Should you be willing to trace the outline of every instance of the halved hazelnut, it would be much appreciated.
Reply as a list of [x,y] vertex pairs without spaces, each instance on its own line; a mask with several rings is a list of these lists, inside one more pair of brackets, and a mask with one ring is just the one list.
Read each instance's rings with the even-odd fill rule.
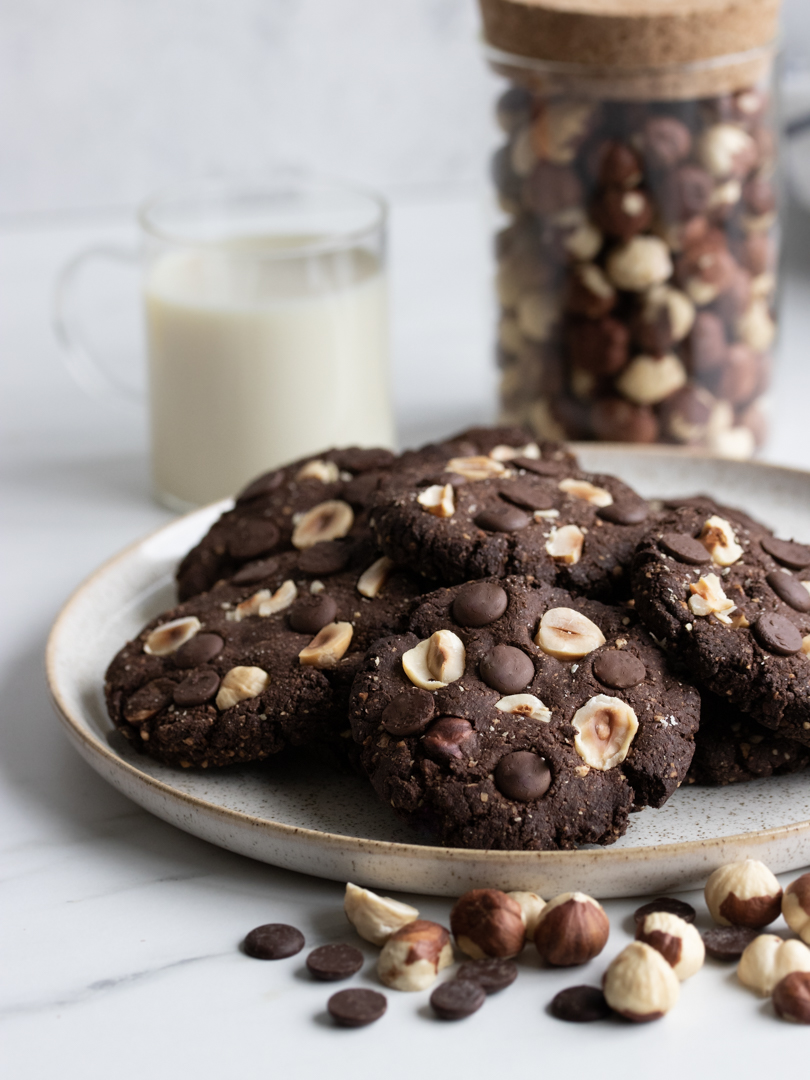
[[454,491],[451,484],[444,485],[432,485],[423,490],[417,497],[417,502],[427,511],[435,516],[442,518],[452,517],[455,511]]
[[232,707],[241,701],[258,696],[266,689],[270,682],[270,675],[262,669],[254,666],[236,666],[228,671],[222,680],[216,698],[216,707],[221,711]]
[[584,534],[578,525],[567,525],[559,528],[553,528],[545,544],[545,549],[554,561],[569,565],[573,565],[579,562],[584,544]]
[[617,388],[624,397],[638,405],[656,405],[687,384],[687,372],[681,360],[674,354],[668,354],[661,357],[657,357],[641,355],[634,358],[621,374],[616,381]]
[[710,554],[714,563],[723,567],[731,565],[744,555],[743,549],[737,542],[735,533],[730,523],[716,514],[706,520],[698,538]]
[[683,981],[693,975],[702,967],[705,957],[705,945],[696,927],[670,912],[659,911],[650,914],[639,920],[636,926],[636,939],[645,943],[657,950],[672,967],[679,980]]
[[439,689],[459,679],[464,673],[466,662],[466,649],[460,638],[450,630],[438,630],[431,637],[420,642],[412,649],[403,654],[402,661],[403,669],[411,682],[422,689],[431,690]]
[[810,949],[800,941],[792,939],[786,941],[776,934],[760,934],[744,949],[737,971],[738,981],[763,997],[770,995],[781,980],[793,972],[810,972]]
[[335,667],[346,652],[351,642],[353,634],[352,624],[348,622],[332,622],[323,627],[312,640],[298,655],[299,663],[306,666],[311,666],[321,669],[330,669]]
[[541,619],[534,641],[543,651],[561,660],[577,660],[605,643],[606,639],[597,625],[579,612],[570,608],[554,608],[545,612]]
[[810,1024],[810,973],[802,971],[790,973],[777,983],[773,991],[772,999],[775,1012],[781,1018],[797,1023]]
[[344,911],[349,921],[355,928],[359,936],[377,946],[382,946],[394,932],[418,919],[419,911],[415,908],[387,897],[382,897],[369,890],[361,888],[351,883],[347,883],[344,900]]
[[593,697],[576,712],[571,722],[577,733],[574,740],[574,747],[584,762],[593,768],[603,771],[613,768],[625,760],[638,728],[638,721],[634,710],[625,702],[615,697],[600,694]]
[[317,505],[302,515],[292,532],[292,544],[299,550],[305,550],[319,543],[346,537],[354,523],[354,514],[350,505],[342,500],[328,500]]
[[525,926],[520,905],[505,893],[495,889],[476,889],[464,894],[454,905],[450,917],[451,929],[460,950],[474,959],[483,959],[489,957],[510,958],[522,951],[525,941]]
[[503,697],[496,703],[495,708],[502,712],[521,716],[546,723],[551,721],[552,712],[539,698],[533,695],[520,693]]
[[266,617],[284,610],[290,606],[297,597],[298,591],[294,581],[287,579],[272,595],[269,589],[260,590],[247,599],[236,606],[233,613],[233,620],[238,622],[249,616]]
[[704,891],[705,900],[712,918],[721,926],[737,925],[753,928],[761,928],[774,921],[781,914],[782,888],[774,875],[762,862],[751,859],[719,866],[708,878]]
[[526,940],[533,940],[540,915],[547,903],[536,893],[524,891],[511,891],[506,894],[519,905],[525,929]]
[[318,480],[324,483],[336,482],[339,478],[339,468],[334,462],[330,462],[320,459],[314,459],[303,465],[296,475],[295,480],[300,481],[307,479],[313,479]]
[[587,481],[573,478],[567,478],[559,482],[558,488],[569,496],[589,503],[598,507],[610,506],[613,502],[613,497],[610,492]]
[[713,614],[723,622],[730,622],[729,616],[736,606],[725,594],[719,579],[716,574],[708,574],[700,578],[697,583],[691,583],[689,587],[692,594],[689,599],[689,608],[692,614],[701,617]]
[[524,458],[530,460],[538,460],[541,456],[540,450],[537,443],[532,442],[520,447],[514,447],[506,445],[499,445],[493,448],[490,452],[489,457],[494,460],[501,463],[510,461],[516,458]]
[[680,983],[672,968],[662,955],[650,946],[642,942],[632,942],[610,964],[603,979],[603,991],[608,1004],[615,1012],[634,1022],[646,1022],[658,1019],[672,1009],[679,999]]
[[437,923],[417,919],[396,930],[388,939],[384,945],[378,961],[378,973],[382,982],[390,988],[403,991],[417,991],[425,989],[432,985],[441,970],[453,963],[453,953],[449,932]]
[[383,556],[378,559],[361,574],[356,586],[359,593],[365,597],[372,599],[378,595],[382,589],[395,564],[392,559]]
[[806,944],[810,944],[810,873],[806,873],[791,883],[784,892],[782,900],[782,913],[788,925]]
[[470,481],[477,481],[507,475],[508,471],[504,465],[490,456],[467,456],[453,458],[448,461],[445,467],[445,471],[459,475]]
[[610,928],[608,917],[600,904],[588,895],[578,892],[570,892],[559,895],[547,903],[539,914],[535,929],[534,942],[540,956],[546,963],[556,966],[572,966],[584,964],[601,953],[608,939]]
[[196,616],[189,616],[173,620],[158,627],[147,636],[142,650],[149,655],[162,656],[168,655],[173,653],[198,633],[203,625]]

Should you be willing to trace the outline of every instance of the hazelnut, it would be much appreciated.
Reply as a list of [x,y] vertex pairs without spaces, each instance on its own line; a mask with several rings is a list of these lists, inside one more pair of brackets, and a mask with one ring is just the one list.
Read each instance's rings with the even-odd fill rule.
[[582,500],[598,507],[610,506],[613,502],[613,497],[610,492],[587,481],[579,479],[567,478],[559,482],[558,488],[570,497]]
[[585,218],[584,212],[580,212],[582,218],[574,224],[564,227],[561,241],[564,251],[573,259],[579,262],[589,262],[597,257],[602,247],[604,239],[602,232],[592,223]]
[[774,987],[772,999],[775,1012],[781,1018],[797,1023],[810,1024],[810,973],[803,971],[797,971],[787,975]]
[[513,891],[506,894],[520,906],[527,940],[533,940],[540,914],[545,906],[545,901],[535,893],[523,891]]
[[671,276],[673,268],[667,246],[660,238],[653,236],[637,236],[612,251],[607,260],[607,270],[610,281],[619,289],[636,292],[642,292],[652,286],[664,283]]
[[503,93],[498,100],[496,110],[498,123],[507,134],[512,132],[518,126],[526,122],[531,116],[533,106],[532,95],[523,87],[512,86]]
[[570,164],[574,159],[578,149],[589,133],[591,129],[596,109],[593,103],[567,100],[559,100],[545,103],[538,109],[531,126],[532,145],[537,158],[561,165]]
[[677,1003],[680,992],[679,981],[672,968],[660,953],[645,943],[636,941],[627,946],[610,964],[603,979],[603,992],[610,1007],[625,1018],[635,1022],[646,1022],[659,1019]]
[[435,516],[442,518],[452,517],[455,511],[454,492],[451,484],[432,485],[423,490],[417,497],[417,502],[427,511]]
[[646,348],[657,332],[656,345],[660,342],[662,347],[649,349],[657,355],[686,338],[694,324],[696,312],[693,303],[683,292],[669,285],[663,284],[654,286],[643,295],[642,304],[637,326],[646,337],[647,345],[639,338],[642,348]]
[[348,649],[353,636],[353,628],[350,622],[331,622],[323,627],[315,636],[306,647],[299,652],[298,658],[301,665],[314,667],[321,670],[335,668]]
[[569,565],[579,562],[584,543],[584,534],[578,525],[568,525],[560,528],[552,528],[551,532],[545,545],[545,549],[554,561]]
[[652,205],[648,196],[641,190],[626,191],[619,188],[612,188],[604,191],[598,199],[593,208],[594,221],[608,236],[626,241],[649,228],[653,217]]
[[503,697],[495,704],[495,708],[502,712],[523,716],[527,718],[546,723],[551,722],[551,711],[540,699],[533,695],[523,693]]
[[394,561],[383,555],[369,566],[361,575],[356,586],[358,592],[365,597],[371,599],[377,596],[381,591],[387,579],[394,567]]
[[419,913],[417,909],[387,897],[382,897],[368,890],[347,882],[344,901],[344,911],[349,921],[355,928],[359,936],[377,946],[382,946],[394,932],[418,919]]
[[754,434],[748,427],[738,425],[726,430],[721,430],[710,434],[708,448],[710,452],[719,456],[739,460],[744,460],[752,457],[756,448],[756,442]]
[[656,116],[648,117],[637,139],[633,140],[653,168],[658,169],[670,169],[689,156],[692,145],[691,133],[684,123],[672,116]]
[[505,467],[503,463],[489,456],[469,456],[452,458],[448,461],[445,467],[445,472],[457,474],[470,481],[484,480],[508,475],[509,470]]
[[721,866],[710,875],[705,886],[704,895],[710,913],[715,922],[722,926],[736,925],[757,928],[763,927],[774,921],[779,915],[781,910],[782,890],[777,879],[762,862],[751,859]]
[[616,387],[624,396],[637,405],[646,406],[657,404],[684,386],[688,380],[686,370],[680,359],[674,354],[668,354],[661,357],[645,356],[638,356],[633,359],[616,380]]
[[216,698],[216,707],[222,711],[232,707],[241,701],[255,697],[261,694],[270,683],[270,676],[262,668],[247,666],[236,666],[228,671],[222,679]]
[[669,437],[680,443],[691,445],[703,444],[715,433],[729,428],[733,422],[733,411],[729,403],[719,401],[707,390],[699,386],[688,384],[664,401],[661,406],[661,420],[664,431]]
[[252,616],[266,617],[286,609],[294,602],[299,592],[293,580],[286,580],[273,594],[267,589],[260,590],[244,601],[237,605],[233,612],[233,620],[238,622],[247,617]]
[[728,349],[725,330],[722,320],[714,313],[706,311],[697,314],[693,328],[689,336],[688,346],[689,350],[690,368],[695,374],[700,375],[715,371],[725,363]]
[[350,505],[340,500],[328,500],[313,507],[299,518],[292,533],[292,545],[299,550],[305,550],[321,542],[338,539],[347,535],[354,523],[354,514]]
[[697,146],[697,158],[703,166],[715,179],[722,180],[733,177],[742,178],[747,174],[755,163],[757,158],[757,148],[751,136],[741,128],[732,124],[720,123],[708,127],[699,140]]
[[174,653],[184,644],[197,634],[202,627],[200,620],[194,616],[189,616],[170,621],[151,631],[144,642],[143,651],[149,655],[164,656]]
[[586,764],[602,772],[615,767],[625,760],[638,728],[638,720],[634,710],[620,699],[602,694],[593,697],[574,714],[571,723],[577,732],[574,741],[575,750]]
[[550,293],[532,292],[521,297],[517,305],[517,318],[518,328],[525,337],[533,341],[546,342],[551,338],[559,321],[561,313],[560,303],[556,296]]
[[593,263],[584,263],[574,267],[569,276],[568,289],[565,300],[565,306],[568,311],[593,319],[601,318],[609,313],[615,305],[617,300],[616,291],[600,267]]
[[659,424],[654,412],[649,406],[637,406],[619,397],[608,397],[594,402],[591,411],[591,424],[595,437],[604,441],[620,441],[644,444],[656,442],[659,434]]
[[773,343],[776,332],[775,324],[771,316],[767,302],[761,299],[757,299],[752,302],[737,322],[737,332],[741,341],[756,352],[765,352]]
[[711,555],[714,563],[723,567],[733,565],[743,554],[743,548],[737,543],[735,534],[730,523],[716,514],[706,520],[698,538],[703,545]]
[[707,212],[714,188],[714,179],[705,169],[693,164],[682,164],[662,177],[659,196],[665,223],[659,223],[657,228],[671,244],[672,250],[680,250],[689,236],[693,236],[708,224],[703,216]]
[[404,991],[417,991],[426,989],[434,983],[440,971],[454,962],[449,932],[437,923],[416,919],[394,931],[383,946],[378,962],[378,974],[383,984],[393,989]]
[[[536,163],[525,180],[522,191],[523,200],[527,209],[542,217],[546,217],[574,207],[581,207],[584,201],[582,184],[575,170],[568,166],[541,161]],[[522,154],[519,163],[522,167],[528,161],[529,152],[533,157],[533,150],[530,141],[525,163]],[[513,167],[516,163],[516,147],[512,156]]]
[[742,984],[764,997],[770,995],[781,980],[793,972],[810,972],[810,949],[802,942],[792,939],[786,941],[776,934],[760,934],[746,948],[741,956],[737,971],[737,977]]
[[672,967],[679,980],[683,981],[693,975],[702,967],[705,957],[705,948],[701,937],[696,927],[670,912],[658,911],[645,916],[636,926],[636,939],[649,945],[660,953]]
[[543,651],[561,660],[577,660],[604,644],[606,640],[602,632],[596,624],[576,610],[562,607],[547,610],[542,617],[534,641]]
[[318,459],[313,459],[305,464],[298,472],[295,477],[296,481],[301,481],[307,479],[313,479],[318,480],[324,483],[336,482],[339,478],[339,469],[336,463]]
[[788,925],[806,944],[810,944],[810,872],[803,875],[791,883],[784,892],[782,900],[782,913]]
[[628,361],[629,333],[627,326],[615,319],[606,317],[598,320],[571,320],[566,327],[566,339],[570,356],[578,368],[598,376],[618,374]]
[[474,959],[483,959],[489,957],[510,958],[522,951],[525,941],[525,925],[520,904],[498,889],[477,889],[466,893],[458,900],[451,911],[450,924],[458,949]]
[[600,186],[618,186],[629,190],[639,185],[644,177],[638,156],[632,148],[620,142],[606,141],[598,144],[593,151],[586,159],[586,166],[592,178]]
[[687,245],[678,260],[677,269],[677,276],[688,296],[699,307],[712,303],[726,290],[732,286],[739,272],[738,268],[729,251],[724,233],[716,229],[710,229],[702,238]]
[[427,690],[439,689],[459,679],[464,673],[466,662],[466,652],[464,644],[456,634],[448,630],[438,630],[431,637],[420,642],[412,649],[404,653],[402,659],[403,670],[413,684]]
[[528,410],[528,421],[530,426],[536,434],[542,438],[559,441],[566,439],[566,432],[562,425],[555,416],[547,399],[541,398],[531,404]]
[[728,624],[730,612],[734,610],[736,606],[733,601],[726,596],[719,579],[716,574],[709,574],[699,578],[696,583],[691,583],[689,587],[691,594],[688,603],[689,609],[695,616],[704,617],[714,614],[720,621]]
[[545,905],[537,918],[534,940],[538,953],[545,962],[554,966],[573,966],[586,963],[602,951],[608,939],[610,929],[608,917],[600,904],[593,898],[578,892],[560,894]]

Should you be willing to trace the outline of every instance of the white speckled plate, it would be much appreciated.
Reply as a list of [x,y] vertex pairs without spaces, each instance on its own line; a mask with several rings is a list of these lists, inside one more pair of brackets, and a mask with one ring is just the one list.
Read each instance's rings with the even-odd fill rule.
[[[189,832],[231,850],[292,870],[389,889],[449,895],[482,886],[531,889],[547,895],[578,888],[600,898],[694,888],[721,862],[750,855],[763,859],[778,873],[810,864],[810,773],[716,789],[687,788],[677,791],[664,808],[633,815],[627,835],[612,847],[568,852],[504,852],[438,848],[424,843],[394,817],[359,778],[274,764],[220,771],[176,771],[138,755],[119,736],[106,716],[101,691],[104,669],[114,654],[145,622],[173,604],[172,574],[179,558],[199,539],[227,504],[220,504],[189,514],[129,548],[102,567],[77,590],[54,624],[47,650],[47,674],[57,711],[74,745],[95,770],[142,807]],[[618,474],[646,496],[708,492],[769,522],[784,536],[810,537],[810,473],[762,465],[693,457],[670,451],[584,445],[576,448],[586,468]]]

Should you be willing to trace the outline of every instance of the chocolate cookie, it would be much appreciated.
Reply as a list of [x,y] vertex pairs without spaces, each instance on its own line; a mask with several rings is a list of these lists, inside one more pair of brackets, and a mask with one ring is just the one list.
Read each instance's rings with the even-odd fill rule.
[[748,526],[696,507],[684,507],[659,520],[640,544],[633,561],[632,581],[637,610],[649,629],[704,687],[750,714],[753,719],[784,737],[810,745],[810,659],[804,649],[810,648],[810,583],[810,547],[778,538],[752,520]]
[[522,577],[476,581],[430,594],[413,610],[408,634],[387,637],[370,648],[352,689],[350,714],[353,736],[362,748],[362,762],[378,795],[402,817],[427,829],[441,842],[462,847],[541,850],[615,841],[627,829],[628,813],[636,806],[661,806],[687,774],[699,717],[698,692],[670,675],[663,656],[627,607],[610,607]]
[[374,550],[339,572],[314,574],[303,553],[287,553],[265,563],[264,576],[247,584],[225,583],[155,619],[117,655],[108,669],[105,688],[109,714],[121,731],[140,750],[166,763],[184,766],[219,766],[262,759],[290,745],[333,751],[345,746],[346,714],[350,682],[368,645],[382,634],[405,629],[408,609],[421,590],[419,579],[396,569]]

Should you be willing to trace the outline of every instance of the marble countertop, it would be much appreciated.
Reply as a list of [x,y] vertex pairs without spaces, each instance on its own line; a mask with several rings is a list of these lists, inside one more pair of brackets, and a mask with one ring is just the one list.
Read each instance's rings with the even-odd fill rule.
[[[737,986],[732,968],[712,964],[683,987],[681,1003],[663,1022],[638,1028],[612,1023],[574,1029],[551,1019],[544,1009],[556,991],[570,984],[598,981],[608,959],[631,939],[634,899],[606,903],[614,931],[603,958],[576,972],[541,971],[527,951],[518,983],[465,1022],[450,1025],[432,1019],[425,994],[389,994],[389,1014],[371,1029],[336,1031],[324,1013],[332,987],[307,978],[302,955],[276,964],[253,961],[238,950],[245,933],[260,922],[290,922],[302,928],[309,947],[331,940],[355,940],[343,917],[341,886],[279,870],[210,846],[145,813],[104,783],[69,746],[55,721],[43,673],[43,647],[52,619],[74,587],[104,559],[172,516],[150,499],[142,417],[87,399],[63,370],[50,327],[50,296],[54,274],[67,257],[88,243],[133,241],[127,217],[112,214],[22,222],[0,228],[0,355],[3,359],[1,501],[4,523],[0,564],[4,601],[0,658],[0,810],[2,979],[0,983],[0,1069],[15,1080],[45,1077],[75,1078],[264,1077],[271,1075],[405,1078],[486,1072],[617,1077],[644,1068],[663,1078],[685,1075],[757,1077],[806,1057],[807,1033],[773,1019],[770,1007]],[[490,417],[492,397],[485,211],[477,192],[429,193],[395,203],[392,227],[395,383],[403,440],[412,441]],[[789,222],[782,348],[774,398],[777,423],[768,458],[810,468],[805,416],[810,380],[805,353],[810,334],[810,219],[796,213]],[[405,896],[430,918],[447,923],[450,905],[447,900]],[[367,946],[367,964],[355,984],[374,986],[373,948]]]

